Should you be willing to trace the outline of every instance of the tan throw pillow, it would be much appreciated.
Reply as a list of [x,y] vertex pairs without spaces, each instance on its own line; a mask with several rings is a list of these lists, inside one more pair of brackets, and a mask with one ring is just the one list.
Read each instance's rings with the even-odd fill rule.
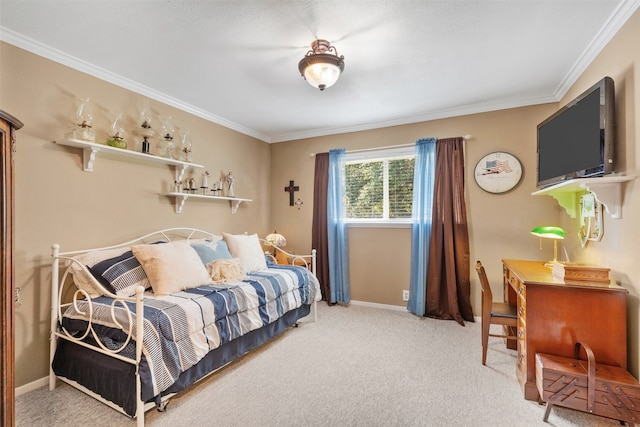
[[229,251],[233,257],[239,258],[245,272],[249,273],[267,268],[264,254],[257,234],[247,235],[243,234],[239,235],[228,234],[223,232],[223,237],[227,244]]
[[152,244],[136,245],[132,246],[131,250],[142,266],[148,278],[155,295],[159,296],[172,294],[183,290],[211,283],[208,272],[194,249],[186,241],[176,241],[156,245]]
[[234,258],[230,259],[220,259],[214,260],[207,264],[207,267],[210,273],[211,280],[215,283],[221,283],[233,281],[239,281],[246,278],[245,273],[239,258]]

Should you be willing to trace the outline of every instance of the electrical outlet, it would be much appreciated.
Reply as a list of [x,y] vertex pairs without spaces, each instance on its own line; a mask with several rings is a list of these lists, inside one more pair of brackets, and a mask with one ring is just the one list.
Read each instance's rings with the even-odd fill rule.
[[409,290],[403,290],[402,299],[404,301],[408,301],[409,299]]

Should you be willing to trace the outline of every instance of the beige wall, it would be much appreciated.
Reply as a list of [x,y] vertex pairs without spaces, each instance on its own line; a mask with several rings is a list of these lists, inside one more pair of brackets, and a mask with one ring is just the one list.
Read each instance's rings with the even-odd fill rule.
[[[637,43],[640,38],[640,11],[637,11],[587,69],[561,101],[562,106],[603,77],[608,76],[612,77],[615,83],[616,103],[616,129],[617,169],[624,174],[637,176],[640,163],[640,136],[637,131],[640,120],[640,50]],[[638,254],[638,245],[640,241],[640,183],[637,179],[623,185],[622,219],[613,219],[605,213],[604,224],[604,235],[601,242],[589,243],[585,249],[581,248],[577,238],[568,239],[569,250],[578,261],[592,262],[611,268],[613,277],[623,286],[629,290],[627,301],[630,370],[637,378],[640,374],[639,324],[640,320],[640,264]],[[578,222],[562,214],[563,226],[570,230],[573,236],[577,236]]]
[[[471,256],[472,262],[479,258],[485,264],[495,294],[501,295],[501,258],[536,259],[551,259],[553,246],[548,242],[540,242],[528,233],[536,225],[560,224],[571,233],[565,243],[571,260],[589,262],[612,268],[612,277],[629,290],[628,305],[629,368],[637,378],[640,364],[639,345],[639,321],[640,265],[636,252],[640,234],[637,219],[640,215],[640,184],[636,182],[627,183],[624,188],[623,219],[612,219],[605,214],[603,240],[581,249],[577,236],[577,219],[570,219],[550,196],[530,196],[535,189],[536,157],[536,125],[601,78],[608,75],[615,79],[619,171],[628,175],[636,174],[640,160],[636,124],[640,122],[640,59],[637,42],[640,38],[640,10],[627,23],[578,80],[560,103],[505,110],[369,131],[280,143],[272,146],[272,215],[277,229],[286,235],[292,248],[310,247],[311,235],[314,161],[310,154],[342,147],[349,150],[411,143],[422,137],[444,137],[471,134],[472,138],[466,145],[466,184]],[[409,289],[410,233],[407,229],[380,229],[350,228],[349,233],[352,300],[406,306],[401,300],[402,289]],[[473,170],[481,156],[496,150],[506,151],[518,157],[523,165],[524,173],[521,183],[509,193],[498,195],[485,193],[474,183]],[[300,187],[300,197],[305,203],[300,210],[288,206],[288,199],[282,188],[293,178]],[[475,315],[479,315],[480,291],[476,275],[472,274],[472,302]]]
[[[48,345],[50,309],[50,246],[55,242],[61,244],[62,250],[114,244],[154,230],[177,226],[192,226],[216,232],[257,232],[262,235],[269,230],[270,182],[270,146],[265,143],[157,102],[150,101],[155,117],[170,114],[178,128],[189,128],[192,134],[194,163],[202,164],[215,178],[222,172],[234,171],[236,196],[254,199],[250,204],[242,204],[235,215],[231,214],[228,202],[188,200],[182,214],[175,214],[173,200],[158,194],[172,189],[174,176],[169,166],[122,160],[98,155],[93,172],[83,172],[81,150],[55,144],[51,141],[63,138],[75,96],[89,96],[94,103],[95,123],[98,133],[97,142],[104,142],[109,111],[122,111],[131,128],[135,126],[143,97],[126,90],[0,42],[0,108],[19,118],[25,125],[19,132],[15,165],[16,187],[15,286],[20,288],[22,305],[16,308],[16,386],[24,385],[48,375]],[[128,136],[129,143],[134,145],[138,137]],[[196,170],[197,183],[203,170]]]
[[[501,295],[502,258],[516,258],[545,259],[551,256],[553,246],[545,245],[541,253],[538,240],[528,233],[534,226],[558,222],[559,208],[550,197],[534,197],[530,194],[535,191],[536,147],[536,125],[558,108],[555,104],[505,110],[368,131],[274,144],[272,148],[272,190],[273,196],[272,215],[275,227],[287,237],[289,247],[301,250],[311,246],[314,159],[309,153],[325,152],[330,149],[343,147],[349,150],[366,147],[383,147],[411,143],[420,138],[433,136],[444,137],[471,134],[471,139],[466,144],[466,186],[471,256],[471,260],[481,259],[485,265],[497,295]],[[349,229],[350,276],[353,300],[395,305],[407,305],[402,300],[402,289],[409,289],[411,232],[408,228],[354,228]],[[523,176],[519,185],[509,193],[495,195],[485,192],[476,185],[473,175],[475,166],[479,159],[491,151],[506,151],[519,158],[523,166]],[[284,188],[292,178],[300,185],[299,196],[304,202],[300,210],[290,206]],[[479,286],[474,273],[472,277],[472,302],[475,314],[479,316],[480,298]]]

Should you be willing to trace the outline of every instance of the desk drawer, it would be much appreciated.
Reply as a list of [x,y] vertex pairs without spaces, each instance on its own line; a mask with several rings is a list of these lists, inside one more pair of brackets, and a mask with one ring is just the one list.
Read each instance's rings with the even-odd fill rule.
[[506,269],[505,273],[505,277],[506,283],[508,283],[514,290],[518,290],[518,288],[522,285],[519,280],[513,273],[510,269]]

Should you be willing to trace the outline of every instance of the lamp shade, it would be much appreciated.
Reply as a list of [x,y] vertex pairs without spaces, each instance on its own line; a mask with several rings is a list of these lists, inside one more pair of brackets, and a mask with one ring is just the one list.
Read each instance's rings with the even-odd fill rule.
[[286,238],[282,235],[277,233],[277,231],[273,231],[275,232],[266,236],[265,240],[271,244],[273,246],[278,247],[282,247],[286,246]]
[[344,56],[338,56],[336,49],[328,41],[319,39],[314,41],[311,45],[312,48],[299,63],[298,67],[301,74],[309,84],[323,91],[325,89],[335,84],[344,69]]
[[566,234],[562,228],[554,226],[539,226],[531,229],[531,234],[538,237],[554,239],[564,239]]

